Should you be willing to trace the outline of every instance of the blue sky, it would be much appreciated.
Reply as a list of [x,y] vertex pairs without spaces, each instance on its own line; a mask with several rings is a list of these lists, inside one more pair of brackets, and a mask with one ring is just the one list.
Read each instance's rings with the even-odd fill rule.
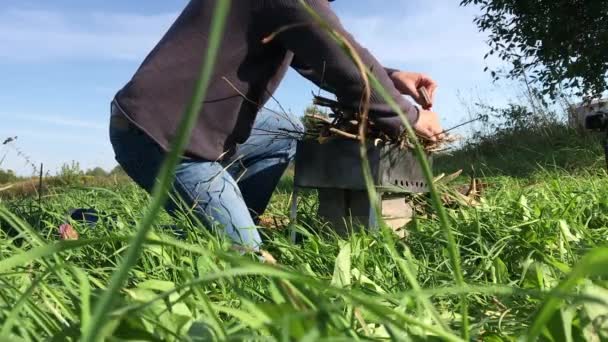
[[[19,137],[14,146],[36,163],[43,163],[53,173],[65,162],[79,161],[82,168],[100,166],[109,169],[116,165],[107,135],[109,104],[114,94],[131,76],[141,61],[170,25],[187,1],[147,0],[120,1],[116,0],[2,0],[0,4],[0,120],[0,139],[15,135]],[[492,85],[489,75],[483,72],[486,62],[482,59],[487,49],[484,35],[479,33],[472,22],[477,9],[459,7],[459,0],[337,0],[334,7],[346,27],[387,66],[430,74],[439,84],[435,110],[442,116],[444,127],[457,124],[467,118],[467,111],[461,100],[469,103],[480,96],[493,104],[506,102],[505,90]],[[311,100],[309,95],[315,87],[291,71],[276,95],[283,106],[294,113],[301,113]],[[9,168],[27,176],[32,170],[13,148],[0,148],[0,160],[6,154],[0,168]]]

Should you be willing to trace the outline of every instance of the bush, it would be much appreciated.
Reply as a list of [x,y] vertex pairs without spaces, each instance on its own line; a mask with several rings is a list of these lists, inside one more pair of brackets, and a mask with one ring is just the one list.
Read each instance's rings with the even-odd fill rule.
[[60,169],[58,173],[56,178],[64,185],[73,185],[78,184],[84,175],[84,172],[81,170],[79,162],[73,161],[72,160],[71,164],[63,164]]
[[473,140],[485,139],[489,138],[494,139],[498,136],[511,134],[520,132],[541,131],[545,128],[560,123],[556,113],[548,111],[537,111],[531,110],[525,105],[511,103],[504,108],[499,108],[481,104],[478,105],[480,112],[479,116],[485,128],[485,132],[478,131],[474,133]]
[[461,168],[471,175],[504,175],[520,177],[526,177],[533,173],[546,168],[573,171],[581,169],[597,168],[604,165],[604,156],[600,143],[600,138],[590,132],[580,132],[569,127],[557,112],[549,110],[546,106],[532,109],[526,105],[511,103],[505,107],[499,108],[481,104],[477,104],[475,115],[481,118],[481,124],[458,150],[435,157],[435,165],[438,172],[453,172]]
[[19,180],[19,177],[15,174],[13,170],[4,170],[0,169],[0,184],[5,184],[14,182]]

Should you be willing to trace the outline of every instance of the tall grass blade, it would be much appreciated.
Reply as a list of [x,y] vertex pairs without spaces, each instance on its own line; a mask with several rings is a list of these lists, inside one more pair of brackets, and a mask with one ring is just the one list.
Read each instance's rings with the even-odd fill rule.
[[[457,286],[465,286],[464,276],[462,271],[460,255],[454,235],[451,229],[447,213],[444,207],[438,190],[434,182],[433,174],[430,165],[423,148],[418,139],[412,126],[403,112],[371,72],[368,71],[370,80],[374,88],[380,93],[383,98],[400,117],[403,122],[410,141],[414,142],[416,156],[421,165],[423,173],[431,195],[433,205],[437,213],[441,227],[448,244],[448,250],[450,261]],[[466,295],[461,295],[461,309],[462,321],[461,334],[464,340],[469,340],[468,307],[468,300]]]
[[17,301],[13,306],[11,311],[4,321],[0,333],[0,340],[6,341],[9,340],[10,333],[17,320],[22,307],[31,299],[31,296],[34,291],[45,279],[52,271],[49,271],[35,279],[29,287],[23,293]]
[[528,341],[536,341],[544,328],[548,323],[553,315],[559,307],[562,302],[561,297],[555,294],[560,293],[568,293],[574,290],[575,288],[583,278],[591,276],[603,276],[608,275],[608,248],[603,247],[593,250],[583,257],[579,263],[574,267],[569,275],[557,286],[548,294],[533,322],[528,332],[527,337]]
[[174,171],[191,136],[191,132],[196,122],[204,101],[207,89],[212,76],[214,67],[231,1],[227,0],[218,0],[214,12],[207,50],[203,60],[200,76],[195,87],[193,96],[186,109],[176,133],[176,138],[173,143],[159,174],[157,183],[154,188],[151,201],[143,219],[138,223],[137,232],[127,251],[123,262],[111,278],[109,286],[100,298],[93,311],[90,324],[84,332],[82,340],[86,342],[102,339],[98,334],[106,323],[108,313],[112,308],[113,300],[127,278],[130,270],[137,261],[148,232],[167,199],[174,175]]
[[[365,139],[366,125],[369,108],[371,85],[400,117],[405,126],[408,137],[414,142],[416,156],[421,165],[425,179],[428,184],[434,206],[437,212],[443,232],[448,242],[448,248],[450,259],[457,285],[461,286],[466,285],[460,263],[460,257],[457,244],[450,227],[449,221],[438,191],[434,183],[433,173],[423,148],[406,116],[369,69],[362,62],[356,51],[347,39],[331,29],[327,24],[304,0],[299,1],[320,25],[324,28],[351,57],[359,70],[364,82],[364,92],[362,96],[360,134],[361,139],[360,152],[364,177],[370,202],[380,223],[382,220],[379,198],[373,182],[371,169],[367,155],[367,145]],[[461,300],[462,327],[461,331],[464,339],[468,339],[469,335],[467,300],[466,295],[462,295]]]

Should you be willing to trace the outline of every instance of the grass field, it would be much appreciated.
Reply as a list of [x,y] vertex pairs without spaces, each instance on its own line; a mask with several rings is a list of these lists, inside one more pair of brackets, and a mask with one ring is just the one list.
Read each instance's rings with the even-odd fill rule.
[[[570,139],[568,144],[547,144],[533,149],[526,139],[511,139],[510,149],[481,146],[438,159],[436,169],[454,172],[458,167],[477,174],[488,184],[479,206],[453,206],[448,209],[450,228],[455,236],[466,285],[456,285],[449,257],[448,245],[432,208],[409,224],[409,237],[398,242],[388,230],[380,234],[356,234],[346,241],[336,237],[315,216],[317,202],[313,193],[307,195],[299,210],[299,227],[309,233],[302,245],[290,244],[286,232],[290,184],[289,176],[280,185],[266,217],[266,248],[279,264],[260,263],[255,256],[242,256],[230,251],[229,244],[185,217],[175,220],[163,214],[147,238],[140,258],[132,270],[100,332],[114,340],[260,340],[303,341],[391,339],[396,340],[461,340],[463,323],[470,339],[488,341],[515,340],[520,337],[553,341],[608,340],[608,181],[599,147],[593,138],[573,138],[571,132],[562,132],[561,139]],[[0,340],[78,340],[91,321],[93,309],[117,268],[148,202],[148,196],[129,183],[98,188],[52,187],[39,204],[36,196],[6,201],[0,207]],[[57,227],[64,221],[67,210],[79,207],[93,207],[109,215],[94,227],[73,223],[81,235],[78,241],[59,241]],[[173,224],[188,234],[183,240],[164,227]]]

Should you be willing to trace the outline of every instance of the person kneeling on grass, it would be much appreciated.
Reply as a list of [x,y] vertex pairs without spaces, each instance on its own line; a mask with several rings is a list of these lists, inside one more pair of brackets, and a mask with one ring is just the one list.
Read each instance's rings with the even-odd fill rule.
[[[175,176],[173,197],[179,197],[198,219],[208,227],[219,227],[238,246],[259,250],[261,239],[256,225],[283,173],[294,157],[296,140],[303,129],[298,119],[286,114],[278,114],[265,111],[258,113],[277,88],[289,66],[324,89],[334,93],[340,102],[357,108],[362,98],[364,84],[356,66],[325,30],[315,23],[309,12],[296,0],[240,0],[232,2],[214,72],[203,107]],[[191,0],[173,25],[147,57],[131,79],[116,95],[111,106],[110,137],[117,161],[131,178],[146,191],[150,192],[193,90],[201,67],[201,57],[205,52],[216,0]],[[424,75],[383,68],[371,54],[357,43],[344,29],[326,0],[305,0],[307,4],[333,29],[349,40],[367,66],[401,108],[418,133],[427,137],[433,137],[442,132],[437,115],[427,109],[419,109],[400,95],[406,93],[422,104],[417,88],[426,86],[432,97],[437,84]],[[379,93],[372,90],[370,120],[389,136],[397,136],[403,133],[404,128],[400,118],[382,101]],[[175,200],[165,205],[169,213],[175,213],[178,207]],[[270,41],[263,39],[285,27]]]

